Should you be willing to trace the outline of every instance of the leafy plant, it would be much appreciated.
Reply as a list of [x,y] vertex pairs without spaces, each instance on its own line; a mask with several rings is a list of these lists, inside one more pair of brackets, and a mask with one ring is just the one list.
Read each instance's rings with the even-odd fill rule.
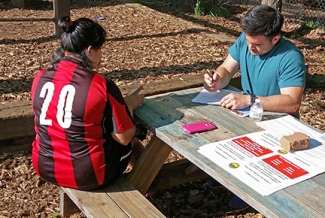
[[318,27],[318,23],[313,20],[311,20],[307,22],[306,25],[307,26],[311,28],[317,28]]
[[59,212],[55,212],[49,215],[50,218],[55,218],[59,216],[61,214]]
[[215,17],[229,17],[230,14],[227,8],[227,5],[232,5],[230,4],[234,1],[232,0],[206,0],[200,4],[200,13],[203,14]]
[[194,8],[194,13],[195,17],[199,17],[201,15],[201,11],[200,4],[201,3],[200,0],[197,0]]
[[325,25],[321,25],[321,23],[317,21],[311,20],[310,20],[306,22],[306,26],[307,26],[314,29],[318,28],[325,29]]
[[226,9],[226,5],[228,5],[232,3],[232,1],[224,0],[219,0],[218,2],[212,5],[209,9],[209,15],[215,17],[229,17],[230,14],[229,13],[227,7]]

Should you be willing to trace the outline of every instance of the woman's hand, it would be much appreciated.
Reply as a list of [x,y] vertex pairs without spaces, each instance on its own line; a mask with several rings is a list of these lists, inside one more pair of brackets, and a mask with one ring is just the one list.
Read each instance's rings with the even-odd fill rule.
[[136,90],[133,91],[128,95],[124,97],[124,100],[132,114],[133,110],[140,106],[144,101],[144,94],[140,94],[140,93],[143,89],[143,86],[141,86],[136,89]]

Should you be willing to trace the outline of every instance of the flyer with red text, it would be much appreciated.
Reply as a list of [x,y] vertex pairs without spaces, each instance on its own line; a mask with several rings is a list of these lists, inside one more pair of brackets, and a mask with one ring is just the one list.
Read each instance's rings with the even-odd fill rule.
[[[319,166],[317,162],[296,154],[296,152],[291,153],[283,149],[280,145],[279,138],[266,130],[264,131],[256,132],[226,140],[213,143],[202,146],[198,151],[210,159],[218,165],[264,196],[269,195],[281,189],[297,183],[312,177],[318,174],[325,172],[325,166]],[[322,146],[323,148],[325,147],[322,142],[314,138],[312,139],[314,143],[319,144],[315,148]]]

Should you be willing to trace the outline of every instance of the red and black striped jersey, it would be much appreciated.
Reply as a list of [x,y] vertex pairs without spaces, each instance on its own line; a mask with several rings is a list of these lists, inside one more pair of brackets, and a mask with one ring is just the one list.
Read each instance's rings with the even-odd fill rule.
[[[114,82],[105,78],[94,71],[89,70],[83,67],[82,63],[66,56],[61,62],[48,69],[40,71],[34,78],[31,90],[32,98],[32,106],[34,114],[34,119],[36,136],[33,145],[32,158],[34,167],[38,175],[44,179],[60,186],[81,189],[90,189],[98,187],[114,177],[115,168],[115,164],[118,158],[116,154],[118,147],[127,147],[117,143],[111,136],[111,132],[121,133],[133,127],[134,123],[120,91]],[[131,146],[127,146],[129,150]]]

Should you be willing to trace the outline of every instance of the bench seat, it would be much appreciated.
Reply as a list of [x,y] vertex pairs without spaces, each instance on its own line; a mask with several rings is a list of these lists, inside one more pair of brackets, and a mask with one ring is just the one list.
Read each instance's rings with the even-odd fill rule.
[[121,218],[126,217],[137,217],[141,218],[146,217],[165,217],[155,206],[138,191],[123,177],[122,177],[113,184],[106,187],[105,188],[92,191],[82,191],[74,189],[60,187],[60,212],[63,217],[66,217],[70,215],[82,211],[86,217],[117,217]]

